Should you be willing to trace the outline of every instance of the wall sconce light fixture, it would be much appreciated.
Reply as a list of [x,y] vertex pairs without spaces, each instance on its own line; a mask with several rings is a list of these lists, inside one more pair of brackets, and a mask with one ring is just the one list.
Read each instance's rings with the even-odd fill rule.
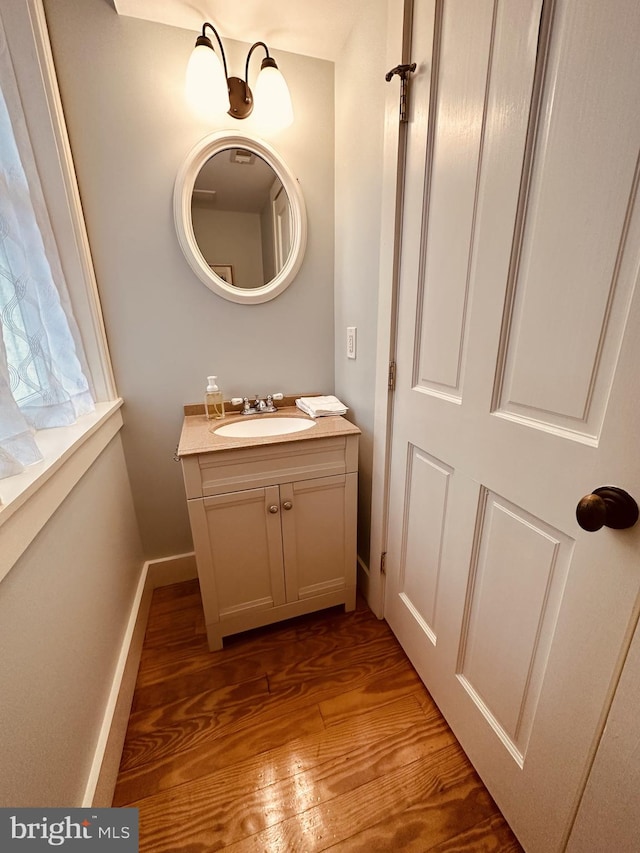
[[[289,126],[294,119],[289,89],[274,59],[270,56],[267,45],[260,41],[253,44],[247,55],[244,80],[237,77],[229,76],[224,49],[220,37],[211,23],[205,22],[189,60],[186,75],[186,94],[189,102],[196,111],[212,116],[227,113],[237,119],[244,119],[255,110],[255,115],[261,126],[277,129]],[[254,95],[248,85],[248,74],[251,55],[258,46],[264,48],[266,54],[256,81]],[[219,45],[222,62],[216,53],[211,40],[206,34],[207,26],[213,32]]]

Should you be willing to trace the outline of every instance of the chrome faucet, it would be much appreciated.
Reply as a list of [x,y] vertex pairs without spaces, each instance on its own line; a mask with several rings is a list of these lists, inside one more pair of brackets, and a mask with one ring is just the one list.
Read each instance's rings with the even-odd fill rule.
[[265,400],[258,395],[255,395],[255,399],[252,405],[248,397],[240,398],[232,398],[231,402],[235,405],[243,404],[243,408],[241,412],[242,415],[250,415],[276,412],[277,408],[274,404],[274,400],[283,400],[283,393],[268,394]]
[[257,414],[258,413],[269,413],[276,412],[277,408],[274,404],[274,400],[283,400],[283,394],[281,393],[267,395],[266,400],[262,398],[257,394],[253,406]]

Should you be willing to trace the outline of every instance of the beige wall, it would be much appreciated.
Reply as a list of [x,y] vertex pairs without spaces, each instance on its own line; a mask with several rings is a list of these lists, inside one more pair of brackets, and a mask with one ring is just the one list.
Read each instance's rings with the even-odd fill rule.
[[[175,177],[186,154],[203,135],[218,129],[199,122],[189,112],[183,97],[184,70],[196,35],[185,30],[118,16],[106,0],[46,0],[45,7],[119,392],[125,400],[123,441],[147,558],[187,552],[192,546],[180,469],[171,459],[179,437],[183,404],[201,400],[208,374],[218,374],[227,396],[269,392],[333,391],[334,123],[334,64],[283,52],[274,54],[290,85],[297,118],[293,127],[265,139],[278,150],[299,180],[308,209],[308,245],[304,263],[293,285],[274,301],[250,307],[228,302],[209,291],[190,269],[179,248],[172,220],[172,196]],[[231,73],[242,74],[248,46],[225,40]],[[250,131],[251,119],[241,123],[229,118],[227,127]]]
[[0,807],[48,806],[72,807],[81,803],[143,560],[121,442],[118,436],[113,439],[0,584],[0,749],[2,771],[0,775]]
[[[372,0],[367,17],[359,21],[336,64],[285,53],[276,55],[291,87],[297,117],[292,127],[267,139],[285,159],[299,179],[305,197],[309,223],[309,241],[304,264],[292,287],[272,302],[250,307],[227,302],[209,291],[190,270],[179,249],[172,221],[172,186],[182,158],[201,137],[215,129],[190,116],[182,94],[183,69],[195,39],[192,32],[119,16],[102,0],[44,0],[119,389],[126,402],[124,444],[147,558],[162,557],[192,548],[179,467],[170,460],[179,435],[182,404],[201,400],[206,375],[216,373],[227,396],[278,391],[336,393],[350,406],[350,416],[361,428],[359,552],[368,561],[382,159],[386,1]],[[230,70],[242,73],[247,46],[227,40]],[[346,325],[358,327],[358,359],[349,362],[344,354]],[[242,123],[227,119],[229,129],[257,132],[250,119]]]
[[[44,0],[119,391],[125,399],[125,429],[96,460],[0,586],[0,755],[0,806],[72,806],[81,802],[143,559],[182,553],[192,547],[180,469],[172,460],[185,403],[201,399],[207,373],[218,373],[228,395],[276,391],[337,392],[351,406],[351,416],[363,428],[361,470],[363,543],[367,541],[372,416],[381,142],[380,72],[370,63],[384,30],[380,0],[345,48],[336,105],[340,129],[334,141],[334,64],[289,54],[276,54],[292,89],[297,121],[292,128],[268,139],[299,177],[307,206],[309,237],[305,262],[293,286],[273,302],[247,308],[217,298],[194,276],[180,252],[172,221],[172,186],[181,161],[198,139],[215,128],[203,126],[186,112],[180,84],[194,34],[117,16],[106,0]],[[357,362],[344,361],[344,325],[358,325],[359,349]],[[335,327],[339,334],[334,351],[334,168],[336,162],[338,200]],[[247,46],[228,43],[231,70],[241,74]],[[354,92],[367,95],[355,111],[351,108]],[[143,550],[134,518],[134,505],[143,533]]]

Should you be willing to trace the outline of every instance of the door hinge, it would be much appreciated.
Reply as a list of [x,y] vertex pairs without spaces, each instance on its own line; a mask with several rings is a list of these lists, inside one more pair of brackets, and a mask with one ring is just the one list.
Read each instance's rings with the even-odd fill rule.
[[401,78],[400,97],[400,109],[399,116],[400,122],[406,123],[408,120],[407,112],[408,90],[408,82],[409,74],[415,71],[416,67],[416,63],[399,65],[390,70],[385,76],[386,81],[389,82],[395,74]]
[[386,575],[386,560],[387,552],[382,552],[380,560],[380,572],[382,575]]
[[389,364],[388,379],[388,391],[395,391],[396,381],[396,362],[392,360]]

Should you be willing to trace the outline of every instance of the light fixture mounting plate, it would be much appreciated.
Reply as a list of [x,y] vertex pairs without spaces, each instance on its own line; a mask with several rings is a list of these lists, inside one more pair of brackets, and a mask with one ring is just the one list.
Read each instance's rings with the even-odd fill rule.
[[229,77],[227,81],[229,92],[230,107],[228,114],[237,119],[243,119],[249,116],[253,109],[253,96],[249,87],[245,81],[237,77]]

